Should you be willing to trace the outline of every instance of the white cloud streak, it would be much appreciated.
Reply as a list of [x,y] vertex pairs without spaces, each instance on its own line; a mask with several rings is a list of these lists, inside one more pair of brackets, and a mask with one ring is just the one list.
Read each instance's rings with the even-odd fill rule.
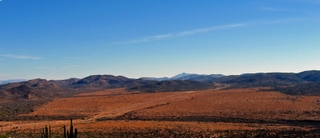
[[155,39],[160,39],[169,38],[173,36],[175,34],[167,34],[163,35],[158,35],[152,37]]
[[172,37],[176,37],[175,36],[174,34],[163,34],[161,35],[157,35],[149,37],[145,37],[143,38],[130,41],[117,42],[111,43],[113,44],[123,44],[134,43],[138,43],[150,41],[155,40],[164,39]]
[[[243,23],[231,24],[222,25],[218,26],[214,26],[210,27],[197,29],[191,30],[183,31],[176,33],[164,34],[147,37],[130,41],[115,42],[110,44],[122,44],[139,43],[157,40],[179,37],[190,35],[194,35],[202,33],[211,32],[221,30],[225,30],[230,29],[243,27],[247,26],[251,26],[263,24],[274,24],[290,22],[301,20],[303,19],[301,18],[292,18],[290,19],[286,19],[266,21],[256,21]],[[284,9],[274,9],[270,7],[266,7],[266,10],[286,10]]]
[[11,58],[16,59],[25,59],[34,60],[38,60],[42,58],[34,56],[19,55],[4,54],[0,54],[1,57]]
[[184,31],[177,34],[177,36],[192,35],[200,33],[210,32],[212,31],[221,30],[235,28],[244,26],[249,25],[245,23],[241,23],[239,24],[230,24],[226,25],[216,26],[205,28],[197,29],[188,31]]
[[249,24],[244,23],[241,23],[237,24],[230,24],[218,26],[216,26],[205,28],[197,29],[193,30],[183,31],[176,33],[164,34],[147,37],[130,41],[117,42],[111,43],[114,44],[123,44],[134,43],[138,43],[150,41],[164,39],[178,37],[189,35],[195,35],[201,33],[209,32],[219,30],[229,29],[234,28],[242,27],[247,25]]

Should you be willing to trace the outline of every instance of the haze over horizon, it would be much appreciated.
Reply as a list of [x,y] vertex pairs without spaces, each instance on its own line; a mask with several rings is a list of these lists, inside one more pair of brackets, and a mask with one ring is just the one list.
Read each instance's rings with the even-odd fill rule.
[[254,0],[240,1],[233,0],[227,1],[196,1],[192,0],[182,1],[157,0],[153,1],[144,0],[136,1],[119,1],[113,0],[105,1],[101,0],[91,1],[35,0],[31,1],[3,0],[0,3],[0,80],[15,79],[33,79],[37,78],[52,79],[82,78],[91,75],[101,74],[122,75],[130,78],[151,77],[170,77],[183,72],[202,74],[213,74],[236,75],[245,73],[268,72],[299,72],[309,70],[320,70],[320,2],[316,0],[282,0],[258,1]]

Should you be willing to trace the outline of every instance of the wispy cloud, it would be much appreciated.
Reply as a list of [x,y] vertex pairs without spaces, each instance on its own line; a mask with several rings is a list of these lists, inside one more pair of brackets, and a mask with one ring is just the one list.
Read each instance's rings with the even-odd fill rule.
[[157,35],[153,36],[147,37],[142,38],[130,41],[115,42],[111,44],[123,44],[134,43],[138,43],[150,41],[164,39],[176,37],[179,37],[189,35],[193,35],[201,33],[209,32],[219,30],[229,29],[233,28],[242,27],[247,25],[249,24],[244,23],[241,23],[237,24],[231,24],[216,26],[212,26],[212,27],[196,29],[192,30],[182,31],[177,33],[173,33]]
[[152,37],[155,39],[161,39],[168,38],[174,36],[174,34],[167,34],[163,35],[158,35]]
[[177,36],[192,35],[200,33],[209,32],[219,30],[221,30],[235,28],[245,26],[249,24],[245,23],[241,23],[239,24],[230,24],[226,25],[216,26],[205,28],[197,29],[188,31],[184,31],[177,34]]
[[[218,26],[214,26],[205,28],[196,29],[192,30],[182,31],[177,33],[173,33],[157,35],[148,37],[144,37],[139,39],[129,41],[125,41],[110,43],[113,44],[120,44],[139,43],[146,42],[150,41],[157,40],[172,38],[185,36],[190,35],[194,35],[202,33],[211,32],[219,30],[224,30],[242,27],[249,26],[260,25],[267,24],[265,25],[271,24],[275,24],[291,22],[302,20],[304,19],[302,18],[287,18],[289,19],[270,20],[250,21],[242,23],[228,24]],[[284,9],[274,9],[269,7],[269,9],[267,6],[266,10],[286,10]]]
[[18,59],[24,59],[37,60],[42,59],[40,57],[32,56],[22,55],[18,55],[4,54],[0,54],[1,57],[11,58]]
[[123,44],[134,43],[138,43],[150,41],[155,40],[164,39],[176,36],[173,34],[163,34],[161,35],[157,35],[148,37],[144,37],[139,39],[129,41],[115,42],[111,44]]

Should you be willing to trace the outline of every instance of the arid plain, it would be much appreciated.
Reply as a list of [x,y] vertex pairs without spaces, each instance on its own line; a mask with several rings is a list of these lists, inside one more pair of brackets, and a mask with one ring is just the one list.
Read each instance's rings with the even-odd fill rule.
[[61,120],[55,117],[63,116],[73,118],[75,127],[81,132],[108,133],[124,131],[144,132],[154,130],[162,130],[173,129],[191,133],[198,132],[210,133],[218,131],[231,131],[272,130],[276,131],[281,130],[297,130],[310,131],[318,129],[312,122],[320,120],[320,96],[298,96],[288,95],[273,91],[268,91],[267,88],[245,88],[241,89],[234,89],[222,90],[216,89],[196,91],[172,92],[151,93],[129,92],[124,89],[112,89],[94,92],[78,94],[71,97],[54,99],[53,101],[36,108],[33,112],[19,116],[51,116],[52,118],[46,121],[22,121],[0,122],[1,127],[1,131],[10,131],[15,130],[27,132],[39,131],[46,125],[51,125],[54,132],[62,132],[62,125],[68,125],[69,120]]

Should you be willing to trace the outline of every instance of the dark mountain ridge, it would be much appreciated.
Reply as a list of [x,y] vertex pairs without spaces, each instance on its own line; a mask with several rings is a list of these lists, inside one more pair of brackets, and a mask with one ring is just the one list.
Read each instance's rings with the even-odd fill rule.
[[[94,75],[90,76],[80,79],[73,78],[65,80],[55,80],[35,79],[27,81],[21,82],[12,83],[4,85],[0,85],[0,94],[10,89],[24,85],[29,88],[33,91],[42,90],[59,91],[65,89],[71,90],[80,89],[97,89],[120,88],[126,88],[130,90],[134,89],[139,90],[140,87],[145,92],[147,87],[151,89],[147,91],[152,91],[151,88],[155,91],[163,91],[165,86],[169,90],[173,89],[178,90],[176,87],[180,86],[182,91],[192,87],[192,90],[196,90],[197,86],[201,89],[204,89],[208,85],[213,85],[213,83],[226,84],[232,88],[260,87],[285,87],[294,86],[298,84],[313,83],[320,83],[320,71],[313,70],[311,71],[306,71],[298,73],[260,73],[250,74],[236,75],[226,76],[218,74],[205,75],[191,74],[185,73],[179,74],[173,77],[168,80],[161,81],[151,80],[143,78],[137,79],[128,78],[123,76],[103,75]],[[190,84],[190,87],[186,86]],[[161,89],[163,90],[156,90]]]
[[212,80],[214,81],[218,81],[218,82],[232,85],[234,87],[265,87],[284,86],[288,86],[293,85],[299,83],[304,83],[309,82],[303,79],[298,77],[296,74],[292,73],[259,73],[255,74],[248,74],[236,76],[227,77],[217,80]]
[[306,71],[296,74],[298,77],[306,81],[311,82],[320,82],[320,71],[314,70],[310,71]]
[[[274,90],[282,92],[288,94],[311,95],[320,95],[320,71],[316,70],[312,70],[310,71],[305,71],[298,73],[258,73],[237,75],[225,76],[217,74],[218,75],[205,75],[191,74],[185,73],[179,74],[165,81],[170,81],[177,80],[190,81],[188,85],[198,86],[197,89],[204,89],[206,84],[214,84],[214,83],[227,85],[230,88],[238,88],[261,87],[269,87]],[[163,87],[175,87],[179,86],[174,83],[176,85],[164,85],[160,83],[153,83],[152,86],[139,86],[135,88],[144,91],[158,91],[169,90],[169,88],[165,89]],[[186,87],[181,81],[181,87]],[[194,82],[203,83],[203,85],[196,84]],[[171,91],[174,88],[170,88]],[[184,88],[180,90],[185,90]],[[215,86],[209,87],[211,88]]]
[[211,83],[200,82],[196,81],[184,80],[170,80],[172,81],[168,81],[152,82],[148,84],[144,85],[139,85],[128,89],[131,90],[145,92],[168,92],[183,91],[187,91],[200,90],[211,89],[216,87]]

